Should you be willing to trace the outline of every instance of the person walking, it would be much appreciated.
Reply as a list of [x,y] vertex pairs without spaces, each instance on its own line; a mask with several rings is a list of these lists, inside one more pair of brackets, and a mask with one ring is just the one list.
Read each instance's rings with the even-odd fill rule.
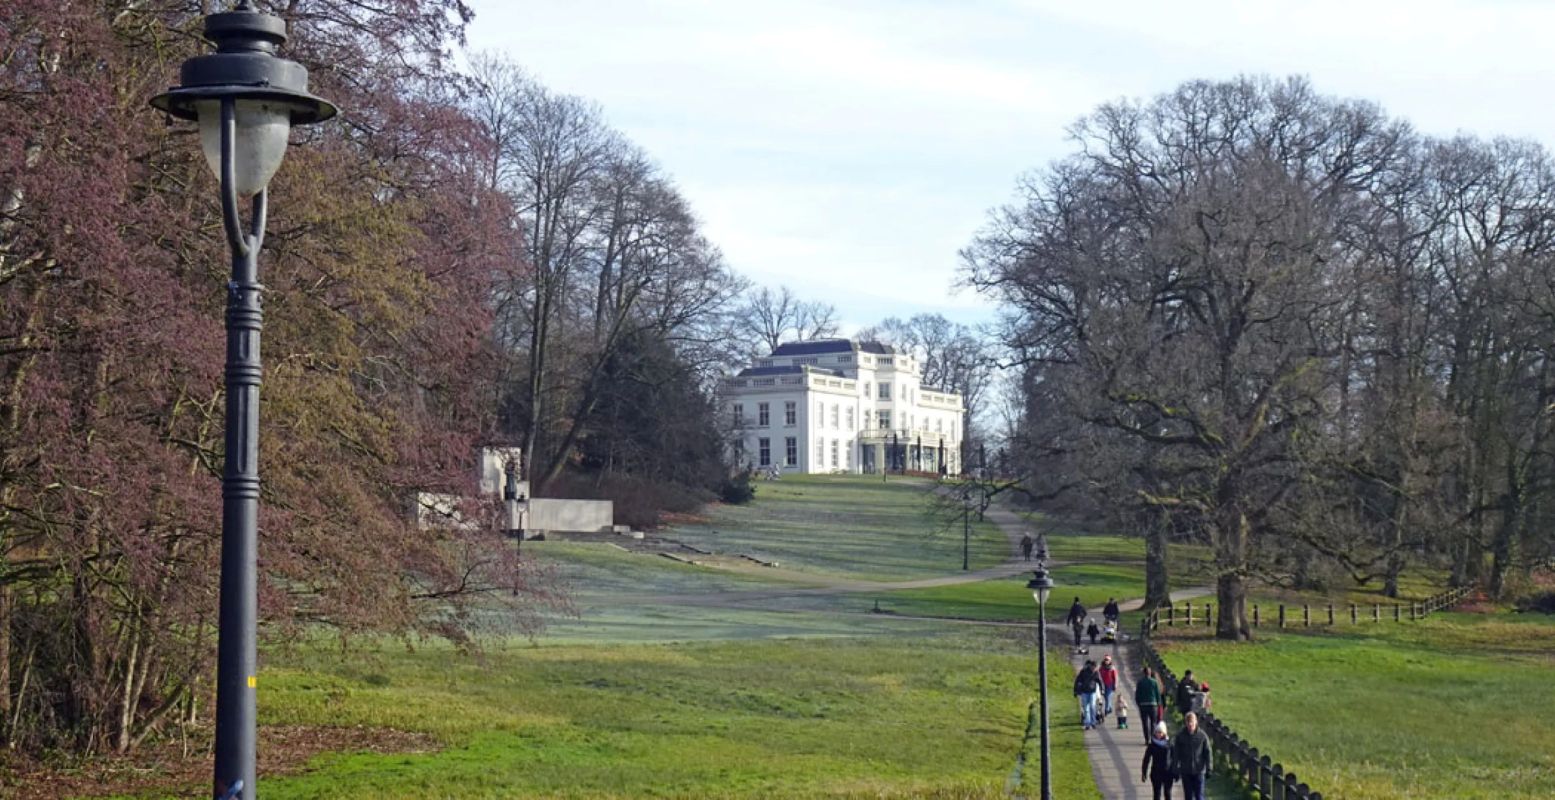
[[1111,655],[1105,655],[1102,661],[1098,673],[1104,697],[1104,716],[1113,712],[1113,696],[1117,689],[1118,681],[1118,673],[1113,664]]
[[1176,691],[1175,700],[1179,713],[1186,715],[1196,710],[1198,701],[1198,686],[1194,679],[1192,671],[1187,669],[1178,685]]
[[1021,540],[1020,545],[1021,550],[1026,561],[1030,561],[1032,554],[1034,545],[1034,541],[1028,532],[1024,534]]
[[1116,623],[1120,618],[1120,608],[1115,598],[1110,598],[1104,608],[1104,619]]
[[1074,601],[1066,618],[1066,622],[1071,626],[1074,636],[1074,646],[1077,650],[1081,646],[1084,621],[1087,617],[1087,611],[1080,601],[1080,597],[1075,597]]
[[1161,710],[1163,703],[1161,686],[1155,678],[1153,670],[1146,666],[1142,678],[1136,683],[1135,696],[1135,704],[1139,711],[1147,744],[1157,723],[1162,721]]
[[1162,721],[1146,731],[1147,746],[1141,766],[1141,782],[1149,782],[1152,786],[1153,800],[1172,800],[1172,783],[1174,779],[1171,768],[1171,742],[1168,736],[1166,723]]
[[1212,762],[1212,752],[1207,734],[1198,728],[1197,714],[1190,712],[1185,715],[1184,726],[1172,740],[1171,749],[1172,768],[1182,785],[1184,800],[1204,800],[1204,786],[1207,773]]
[[1095,706],[1095,697],[1099,682],[1096,676],[1095,661],[1087,660],[1075,679],[1074,686],[1074,693],[1080,706],[1082,726],[1084,730],[1089,730],[1095,727],[1096,723]]
[[1089,623],[1086,632],[1088,635],[1090,640],[1090,644],[1094,646],[1097,642],[1097,638],[1101,632],[1094,619],[1093,618],[1088,621]]

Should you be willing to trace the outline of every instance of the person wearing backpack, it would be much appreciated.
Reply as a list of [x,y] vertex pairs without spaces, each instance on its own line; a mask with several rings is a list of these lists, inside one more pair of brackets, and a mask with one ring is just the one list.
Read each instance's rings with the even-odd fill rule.
[[1087,660],[1075,679],[1074,686],[1074,693],[1080,705],[1082,726],[1084,730],[1090,730],[1096,726],[1096,696],[1099,685],[1099,680],[1096,673],[1094,661]]
[[1192,671],[1187,669],[1177,686],[1175,700],[1179,713],[1186,715],[1196,710],[1198,701],[1198,686],[1193,677]]

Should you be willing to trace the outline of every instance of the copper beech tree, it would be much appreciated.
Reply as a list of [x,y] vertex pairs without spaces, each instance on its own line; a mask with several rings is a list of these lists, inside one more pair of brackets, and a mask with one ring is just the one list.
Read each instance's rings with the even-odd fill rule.
[[[146,99],[176,80],[176,65],[199,49],[199,19],[213,4],[179,1],[72,3],[14,0],[0,5],[0,739],[14,746],[121,751],[203,713],[213,667],[220,495],[224,256],[217,194],[190,126],[169,124],[146,107]],[[260,4],[289,22],[288,56],[309,66],[315,87],[345,109],[338,124],[299,133],[272,188],[271,218],[261,267],[266,315],[262,424],[261,613],[265,633],[315,623],[350,631],[468,636],[472,597],[524,601],[530,578],[494,529],[422,532],[411,523],[408,499],[415,490],[470,492],[472,447],[491,432],[504,354],[493,341],[492,292],[524,271],[513,205],[490,185],[491,144],[453,96],[461,85],[447,59],[471,13],[460,0],[291,0]]]

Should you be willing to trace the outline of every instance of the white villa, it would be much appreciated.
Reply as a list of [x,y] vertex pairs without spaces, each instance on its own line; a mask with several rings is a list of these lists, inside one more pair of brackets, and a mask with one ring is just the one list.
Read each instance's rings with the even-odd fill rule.
[[878,473],[883,467],[892,471],[913,470],[952,475],[961,473],[959,449],[964,428],[964,409],[961,394],[920,385],[921,371],[915,357],[878,342],[826,339],[784,344],[723,383],[723,402],[733,421],[735,463],[796,473]]

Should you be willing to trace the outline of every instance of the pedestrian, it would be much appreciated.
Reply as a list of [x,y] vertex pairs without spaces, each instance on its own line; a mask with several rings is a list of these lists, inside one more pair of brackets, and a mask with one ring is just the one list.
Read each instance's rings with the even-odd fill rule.
[[1116,623],[1120,617],[1120,610],[1117,602],[1114,598],[1110,598],[1104,608],[1104,619]]
[[1160,684],[1155,678],[1153,670],[1146,667],[1143,676],[1136,684],[1135,695],[1135,704],[1139,708],[1143,729],[1147,744],[1157,723],[1161,721],[1162,694]]
[[1066,618],[1066,622],[1072,627],[1074,636],[1074,646],[1077,650],[1081,645],[1081,638],[1084,622],[1088,613],[1077,595]]
[[1184,800],[1204,800],[1204,783],[1213,757],[1207,734],[1198,728],[1197,714],[1190,712],[1185,715],[1184,726],[1172,740],[1171,749],[1171,764],[1177,778],[1182,784]]
[[1086,632],[1089,637],[1091,645],[1095,645],[1098,637],[1100,633],[1100,629],[1093,618],[1090,618]]
[[1026,561],[1030,561],[1034,545],[1034,541],[1028,532],[1023,535],[1020,544],[1021,550]]
[[1198,699],[1198,687],[1191,670],[1187,670],[1178,684],[1175,697],[1177,707],[1180,714],[1187,714],[1196,710]]
[[1202,710],[1207,711],[1212,711],[1212,702],[1209,683],[1205,682],[1200,684],[1201,706]]
[[1095,661],[1087,660],[1075,679],[1074,686],[1074,692],[1080,707],[1083,730],[1089,730],[1095,727],[1096,723],[1095,712],[1095,699],[1098,683],[1095,668]]
[[1104,714],[1111,713],[1113,709],[1113,696],[1117,689],[1118,677],[1117,670],[1113,667],[1112,656],[1108,655],[1103,658],[1098,673],[1098,677],[1101,683],[1104,697]]
[[1152,786],[1154,800],[1172,800],[1172,783],[1174,779],[1171,767],[1171,742],[1168,738],[1166,722],[1162,721],[1146,731],[1147,746],[1141,767],[1141,782],[1149,782]]
[[1116,709],[1116,713],[1117,729],[1122,730],[1128,728],[1128,707],[1126,697],[1119,696],[1117,700]]

